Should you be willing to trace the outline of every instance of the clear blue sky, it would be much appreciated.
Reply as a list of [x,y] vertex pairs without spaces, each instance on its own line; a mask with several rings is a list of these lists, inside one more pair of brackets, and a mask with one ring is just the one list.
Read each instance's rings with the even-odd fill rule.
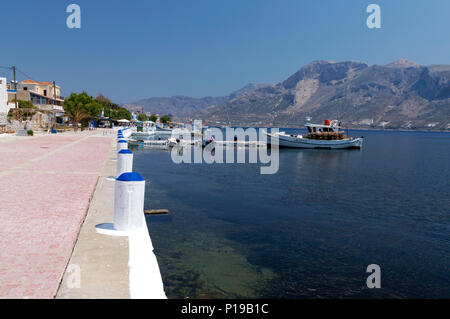
[[[355,0],[166,0],[155,1],[143,0],[71,0],[23,1],[2,1],[0,9],[1,32],[0,66],[16,65],[36,80],[45,81],[57,81],[65,94],[85,90],[92,95],[102,93],[120,103],[156,96],[184,95],[197,97],[225,95],[251,82],[264,83],[276,83],[283,80],[311,61],[320,59],[337,61],[358,60],[373,64],[386,64],[400,58],[407,58],[422,64],[450,64],[450,0],[373,0],[369,1]],[[82,27],[79,31],[66,28],[66,6],[71,3],[80,4],[82,11]],[[382,12],[382,29],[371,30],[366,27],[366,6],[371,3],[380,4]],[[0,75],[11,75],[0,68]]]

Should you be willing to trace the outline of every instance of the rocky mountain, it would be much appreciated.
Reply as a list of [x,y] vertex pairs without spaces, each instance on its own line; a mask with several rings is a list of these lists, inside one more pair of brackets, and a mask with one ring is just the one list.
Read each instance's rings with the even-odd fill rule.
[[212,125],[225,125],[299,127],[305,123],[307,117],[312,118],[312,122],[321,122],[325,119],[338,119],[344,122],[347,127],[415,128],[450,129],[450,66],[446,65],[423,66],[407,60],[402,59],[384,66],[376,65],[371,66],[365,63],[353,61],[340,62],[316,61],[306,65],[283,82],[276,84],[252,84],[225,97],[196,99],[184,97],[163,98],[140,101],[146,110],[159,108],[158,113],[172,113],[182,117],[191,117],[200,118]]
[[386,65],[386,67],[397,68],[403,68],[416,67],[420,67],[420,65],[412,61],[405,59],[400,59],[398,60]]
[[321,122],[325,119],[339,119],[350,127],[419,128],[450,129],[450,67],[445,65],[433,66],[422,66],[410,61],[403,59],[385,66],[374,65],[370,66],[366,63],[351,61],[343,62],[315,61],[305,66],[282,83],[256,88],[228,100],[223,104],[202,110],[197,116],[215,123],[230,123],[234,125],[254,125],[294,127],[302,126],[308,117],[312,118],[312,122]]

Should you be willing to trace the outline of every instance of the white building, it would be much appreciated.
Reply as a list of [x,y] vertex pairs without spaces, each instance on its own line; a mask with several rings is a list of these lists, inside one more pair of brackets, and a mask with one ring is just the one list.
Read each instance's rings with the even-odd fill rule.
[[7,79],[2,77],[0,77],[0,126],[4,127],[6,125],[7,121],[7,115],[9,111],[9,110],[13,105],[8,102],[8,92]]
[[8,113],[9,110],[8,105],[8,97],[7,86],[7,82],[6,78],[4,78],[0,77],[0,113]]
[[373,119],[362,119],[359,123],[359,125],[373,125],[374,121]]

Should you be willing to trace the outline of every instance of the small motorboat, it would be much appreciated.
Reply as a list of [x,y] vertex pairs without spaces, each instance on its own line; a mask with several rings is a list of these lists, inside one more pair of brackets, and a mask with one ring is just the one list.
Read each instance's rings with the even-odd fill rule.
[[[284,132],[271,133],[263,132],[268,136],[278,139],[278,143],[280,147],[300,148],[317,149],[358,149],[362,148],[363,141],[363,137],[357,138],[347,137],[341,127],[339,122],[335,120],[336,121],[325,120],[323,124],[314,124],[308,123],[304,126],[309,130],[307,136],[287,134]],[[271,144],[271,139],[269,137],[268,144]]]

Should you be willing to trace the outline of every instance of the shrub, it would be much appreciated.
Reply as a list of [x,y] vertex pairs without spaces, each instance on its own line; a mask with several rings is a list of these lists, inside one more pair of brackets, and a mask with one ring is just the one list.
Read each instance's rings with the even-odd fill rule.
[[36,108],[32,102],[30,101],[19,100],[17,101],[18,103],[18,107],[22,109],[34,109]]
[[34,134],[33,130],[28,130],[27,133],[28,136],[33,136]]

